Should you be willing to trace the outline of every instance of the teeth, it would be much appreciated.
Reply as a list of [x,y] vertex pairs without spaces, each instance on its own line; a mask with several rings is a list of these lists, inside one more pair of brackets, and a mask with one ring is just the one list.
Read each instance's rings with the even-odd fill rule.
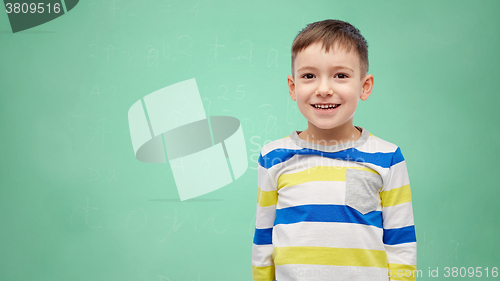
[[326,105],[314,104],[316,105],[312,105],[317,108],[323,108],[321,109],[326,108],[324,109],[330,108],[334,108],[338,106],[333,104]]

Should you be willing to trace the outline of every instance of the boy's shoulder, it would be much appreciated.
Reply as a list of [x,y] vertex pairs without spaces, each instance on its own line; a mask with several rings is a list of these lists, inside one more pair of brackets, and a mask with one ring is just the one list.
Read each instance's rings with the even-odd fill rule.
[[399,148],[397,144],[392,143],[372,134],[373,133],[368,133],[368,137],[366,142],[360,147],[357,149],[362,150],[366,150],[366,152],[380,152],[387,153],[394,152]]
[[270,152],[274,150],[292,149],[293,150],[301,149],[302,148],[298,146],[291,140],[290,135],[288,135],[267,143],[265,143],[261,149],[261,155],[264,156],[268,154]]

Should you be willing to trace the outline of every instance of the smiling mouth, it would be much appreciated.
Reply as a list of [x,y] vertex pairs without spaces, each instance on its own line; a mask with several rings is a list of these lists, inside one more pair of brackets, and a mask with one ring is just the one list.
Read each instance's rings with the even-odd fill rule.
[[312,107],[319,109],[325,110],[332,109],[336,108],[340,106],[340,104],[311,104]]

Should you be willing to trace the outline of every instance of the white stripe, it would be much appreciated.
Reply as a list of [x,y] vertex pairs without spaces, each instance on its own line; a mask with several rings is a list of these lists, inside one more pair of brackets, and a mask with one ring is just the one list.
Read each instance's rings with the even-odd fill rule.
[[383,230],[374,226],[365,225],[350,223],[309,222],[308,222],[302,222],[290,224],[279,224],[274,227],[273,232],[273,244],[277,247],[300,246],[334,247],[339,248],[353,248],[377,250],[385,250],[383,242]]
[[256,228],[262,229],[265,228],[269,228],[273,227],[275,218],[276,216],[276,205],[269,206],[265,207],[261,207],[257,202],[256,204],[257,208],[256,213]]
[[277,187],[273,183],[268,173],[267,169],[266,169],[259,164],[258,167],[258,186],[261,190],[266,191],[276,191],[277,189]]
[[268,245],[259,245],[253,244],[252,251],[252,265],[260,267],[263,267],[268,266],[274,264],[272,260],[272,253],[274,249],[274,247],[272,244]]
[[411,265],[416,265],[416,242],[412,242],[408,243],[393,245],[385,245],[388,259],[388,263],[406,264]]
[[388,182],[384,180],[384,184],[383,191],[388,191],[392,189],[401,187],[401,186],[409,184],[409,178],[408,176],[406,163],[407,162],[403,161],[401,162],[396,164],[391,167],[391,174],[389,175]]
[[412,202],[408,202],[406,203],[400,204],[393,206],[385,207],[382,209],[383,223],[383,228],[387,229],[398,228],[414,225],[414,222],[412,206]]
[[388,168],[384,168],[379,166],[372,163],[364,162],[365,163],[361,163],[365,166],[372,169],[372,170],[377,171],[382,178],[383,180],[388,178],[390,171],[390,169]]
[[394,144],[379,138],[372,135],[373,136],[369,136],[368,140],[361,146],[355,148],[358,150],[369,153],[377,152],[388,153],[394,152],[397,150],[398,146]]
[[345,205],[345,181],[314,181],[312,182],[308,182],[292,186],[288,186],[280,189],[279,194],[277,208],[278,209],[301,205],[314,204],[324,204]]
[[[284,163],[276,164],[286,167],[286,173],[293,173],[302,171],[311,168],[318,166],[329,166],[333,168],[337,167],[340,169],[346,167],[366,167],[363,162],[358,163],[353,160],[353,161],[347,161],[339,159],[331,158],[319,155],[313,154],[305,155],[297,154],[290,158]],[[294,169],[290,169],[292,166]]]
[[361,281],[388,281],[388,272],[387,268],[364,267],[348,266],[317,265],[303,264],[286,264],[277,266],[275,270],[276,274],[276,280],[281,281],[301,281],[305,280],[324,281],[338,280]]
[[286,137],[271,142],[264,145],[261,150],[261,155],[264,156],[273,150],[280,149],[280,148],[285,149],[294,149],[298,150],[302,149],[302,148],[296,145],[291,141],[290,137]]

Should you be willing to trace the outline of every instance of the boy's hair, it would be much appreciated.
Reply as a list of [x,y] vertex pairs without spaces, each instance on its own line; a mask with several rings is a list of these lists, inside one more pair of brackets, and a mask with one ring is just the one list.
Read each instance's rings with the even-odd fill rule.
[[292,45],[292,75],[294,75],[294,62],[297,54],[312,44],[321,42],[326,52],[330,51],[331,48],[337,47],[348,52],[354,47],[355,51],[358,55],[360,61],[361,79],[367,75],[369,66],[368,57],[368,45],[364,37],[361,35],[359,30],[347,22],[332,19],[315,22],[307,25],[295,38]]

